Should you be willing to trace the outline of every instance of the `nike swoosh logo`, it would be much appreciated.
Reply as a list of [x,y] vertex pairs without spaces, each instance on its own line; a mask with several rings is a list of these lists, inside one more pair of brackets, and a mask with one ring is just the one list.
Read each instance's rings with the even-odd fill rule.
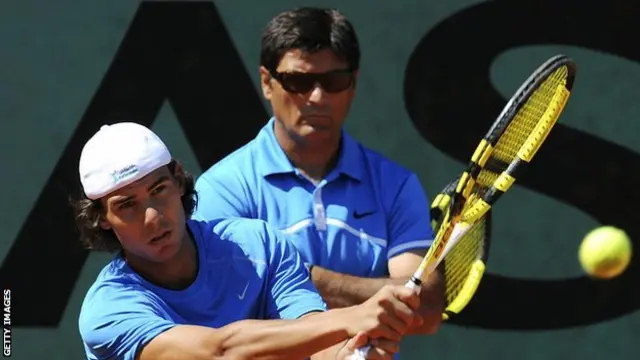
[[239,300],[243,300],[246,294],[247,289],[248,289],[249,284],[248,282],[244,289],[242,293],[243,294],[239,294],[238,297]]
[[370,215],[375,213],[375,211],[371,211],[359,213],[355,211],[353,212],[353,216],[355,219],[359,219]]

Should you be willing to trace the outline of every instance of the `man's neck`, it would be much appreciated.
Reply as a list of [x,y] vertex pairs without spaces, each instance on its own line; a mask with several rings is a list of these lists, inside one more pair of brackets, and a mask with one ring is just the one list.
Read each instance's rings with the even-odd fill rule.
[[195,281],[199,267],[197,249],[192,239],[189,231],[187,230],[180,249],[174,258],[162,263],[152,262],[142,258],[130,256],[125,253],[125,259],[131,268],[148,281],[158,286],[168,289],[177,291],[185,289]]
[[329,140],[321,143],[308,143],[301,140],[293,139],[276,121],[274,132],[277,140],[290,162],[306,176],[316,183],[323,179],[336,165],[340,148],[340,138],[333,141]]

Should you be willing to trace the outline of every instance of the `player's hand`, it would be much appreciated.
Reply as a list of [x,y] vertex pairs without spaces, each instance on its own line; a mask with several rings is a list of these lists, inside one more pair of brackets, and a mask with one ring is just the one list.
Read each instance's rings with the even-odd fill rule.
[[351,338],[339,352],[336,357],[337,360],[348,360],[353,359],[353,356],[356,349],[364,347],[368,344],[372,346],[366,355],[366,359],[377,360],[393,360],[394,354],[399,351],[399,344],[400,343],[384,339],[371,339],[363,332],[359,332],[355,337]]
[[364,332],[371,339],[385,339],[397,342],[400,342],[401,338],[411,326],[419,326],[422,322],[422,318],[418,316],[416,311],[420,305],[419,297],[413,290],[400,285],[388,285],[383,288],[371,298],[362,304],[354,307],[349,313],[349,335],[353,337],[360,332]]

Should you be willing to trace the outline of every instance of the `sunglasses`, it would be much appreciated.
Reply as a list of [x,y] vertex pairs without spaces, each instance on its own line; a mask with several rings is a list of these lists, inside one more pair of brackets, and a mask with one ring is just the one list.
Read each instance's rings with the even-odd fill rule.
[[336,93],[341,92],[349,88],[354,82],[354,72],[349,69],[344,69],[321,73],[284,72],[271,72],[271,76],[278,81],[287,92],[296,94],[307,93],[314,89],[317,83],[325,91],[329,93]]

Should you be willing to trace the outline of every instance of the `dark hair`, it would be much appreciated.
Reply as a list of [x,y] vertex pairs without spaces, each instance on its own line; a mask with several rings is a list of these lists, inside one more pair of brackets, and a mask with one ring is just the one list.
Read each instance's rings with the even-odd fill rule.
[[[101,201],[88,199],[83,191],[81,191],[77,199],[71,199],[70,201],[74,211],[76,225],[80,233],[80,241],[86,249],[92,250],[112,252],[118,251],[122,249],[121,245],[116,236],[113,230],[106,230],[101,227],[100,223],[105,214]],[[166,165],[170,172],[175,178],[180,179],[184,188],[184,194],[181,198],[182,205],[185,212],[185,216],[190,217],[194,210],[197,203],[197,195],[195,189],[195,182],[193,176],[183,169],[181,173],[176,174],[176,164],[175,160]]]
[[262,65],[269,71],[275,71],[285,53],[292,50],[299,50],[306,53],[314,53],[328,48],[339,58],[348,63],[350,70],[359,70],[360,49],[354,28],[348,19],[337,10],[312,7],[303,7],[281,13],[272,19],[267,25],[262,35],[260,60]]

